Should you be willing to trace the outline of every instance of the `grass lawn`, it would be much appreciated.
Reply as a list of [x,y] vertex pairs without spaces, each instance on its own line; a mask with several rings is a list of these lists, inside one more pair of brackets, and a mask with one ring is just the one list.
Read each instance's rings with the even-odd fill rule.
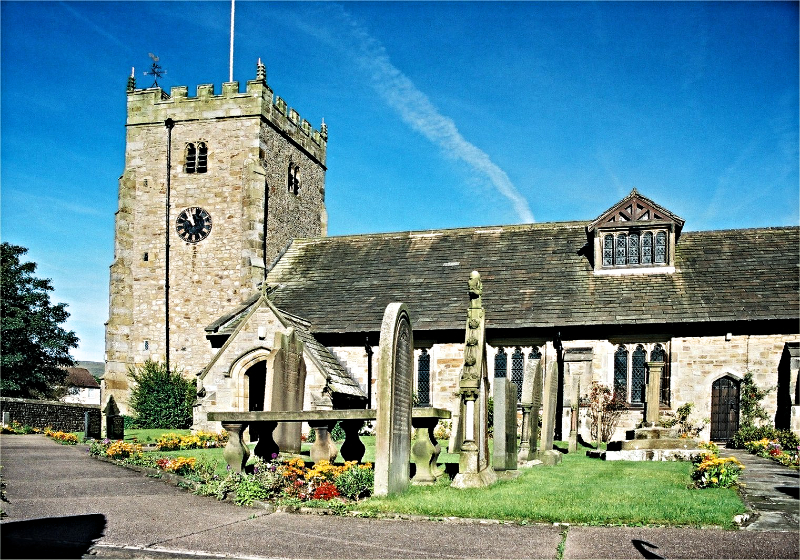
[[561,522],[596,525],[629,525],[714,526],[733,528],[733,515],[745,512],[745,507],[734,489],[710,489],[698,490],[689,488],[692,465],[687,462],[653,462],[603,461],[585,457],[585,448],[579,448],[578,452],[564,456],[562,464],[551,467],[540,466],[523,470],[518,479],[499,482],[489,487],[477,489],[456,489],[443,484],[430,487],[414,487],[401,495],[370,499],[358,505],[358,510],[368,512],[395,512],[438,517],[454,516],[510,520],[521,522]]
[[[413,486],[401,495],[368,499],[357,504],[355,509],[367,513],[395,512],[433,517],[466,517],[507,520],[521,522],[557,522],[594,525],[650,525],[734,528],[733,517],[747,510],[734,489],[694,489],[690,487],[691,462],[651,462],[603,461],[586,457],[586,448],[579,447],[578,453],[564,454],[562,464],[551,467],[540,466],[521,470],[521,475],[513,480],[501,481],[489,487],[476,489],[454,489],[445,479],[435,486]],[[222,448],[152,452],[162,456],[202,458],[214,462],[219,475],[227,473]],[[127,430],[125,440],[130,441],[135,435],[140,442],[155,441],[161,434],[169,432],[188,433],[188,430]],[[361,436],[366,448],[363,462],[375,462],[375,437]],[[447,441],[442,439],[439,463],[458,463],[458,455],[446,453]],[[311,444],[304,442],[300,456],[310,462],[308,455]],[[566,449],[565,442],[556,442],[559,448]],[[335,462],[344,462],[339,454]]]

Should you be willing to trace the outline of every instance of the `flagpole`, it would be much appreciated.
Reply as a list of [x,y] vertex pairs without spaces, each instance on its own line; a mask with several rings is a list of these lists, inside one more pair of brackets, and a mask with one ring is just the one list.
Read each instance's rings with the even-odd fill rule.
[[235,0],[231,0],[231,11],[230,42],[230,49],[229,70],[230,68],[229,77],[229,82],[233,82],[233,66],[234,44],[234,27],[235,5]]

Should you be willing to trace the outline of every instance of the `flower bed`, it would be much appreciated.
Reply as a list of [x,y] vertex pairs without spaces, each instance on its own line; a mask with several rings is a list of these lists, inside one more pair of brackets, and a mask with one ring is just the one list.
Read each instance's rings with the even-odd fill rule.
[[698,445],[706,451],[694,457],[692,461],[694,466],[691,476],[696,488],[728,488],[737,483],[739,475],[745,467],[735,457],[719,458],[719,448],[712,442],[702,442]]
[[775,439],[762,438],[761,440],[746,442],[744,447],[752,454],[765,458],[771,459],[786,466],[795,467],[800,467],[800,445],[793,452],[787,452],[782,446],[779,440]]
[[173,433],[166,433],[156,440],[156,446],[158,450],[165,451],[195,449],[223,447],[228,441],[228,433],[224,431],[217,433],[199,431],[195,433],[187,435],[180,435]]
[[293,502],[329,502],[333,500],[338,504],[342,504],[344,500],[358,500],[371,494],[374,483],[374,471],[371,464],[359,464],[353,460],[342,465],[334,465],[326,461],[321,461],[309,468],[302,459],[296,457],[283,462],[274,454],[271,461],[257,460],[246,473],[231,473],[226,477],[211,476],[201,482],[196,493],[203,495],[212,495],[221,500],[229,496],[239,505],[248,505],[257,500],[273,499],[278,501],[287,500]]
[[59,431],[55,431],[49,428],[44,429],[44,434],[54,440],[64,445],[75,445],[79,442],[76,434]]
[[39,428],[21,424],[20,422],[13,420],[7,425],[0,425],[0,433],[5,434],[40,434],[44,432],[44,430]]

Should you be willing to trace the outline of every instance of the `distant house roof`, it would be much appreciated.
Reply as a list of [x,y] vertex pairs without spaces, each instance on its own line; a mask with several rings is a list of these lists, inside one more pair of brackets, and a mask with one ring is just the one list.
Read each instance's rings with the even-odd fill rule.
[[379,330],[386,305],[394,300],[407,303],[416,330],[463,329],[467,302],[467,281],[472,270],[481,272],[488,329],[502,329],[604,325],[631,325],[798,319],[798,248],[800,244],[800,227],[788,227],[692,232],[683,232],[675,249],[675,272],[600,276],[593,272],[587,227],[590,221],[419,231],[295,240],[267,276],[275,306],[309,321],[312,333],[353,333]]
[[88,369],[80,367],[72,367],[70,368],[65,368],[67,372],[67,377],[66,381],[67,385],[82,388],[100,388],[100,384],[96,380],[91,374]]

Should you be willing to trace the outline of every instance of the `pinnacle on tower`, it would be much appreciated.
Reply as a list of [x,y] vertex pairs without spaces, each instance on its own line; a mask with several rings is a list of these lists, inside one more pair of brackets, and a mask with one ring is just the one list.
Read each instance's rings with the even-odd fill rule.
[[256,80],[266,83],[266,68],[259,57],[257,65],[257,71]]
[[127,86],[127,92],[134,92],[136,83],[135,78],[134,71],[134,67],[132,67],[131,75],[128,77]]

